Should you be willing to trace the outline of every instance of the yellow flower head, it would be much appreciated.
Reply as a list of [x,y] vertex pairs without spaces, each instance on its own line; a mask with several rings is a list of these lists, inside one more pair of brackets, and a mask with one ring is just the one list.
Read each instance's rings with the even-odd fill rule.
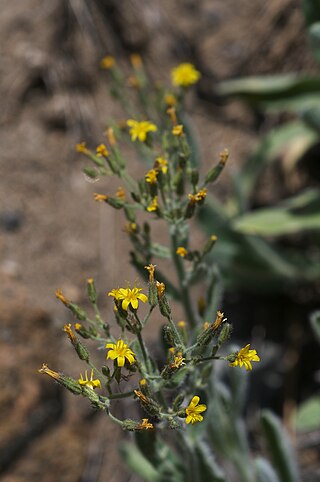
[[210,323],[208,322],[204,322],[203,326],[203,330],[207,330],[210,326]]
[[110,56],[106,56],[101,60],[100,64],[101,68],[106,69],[110,69],[115,66],[115,62],[116,64],[114,57]]
[[101,388],[101,384],[99,379],[93,380],[94,373],[92,369],[90,379],[88,379],[88,373],[86,369],[85,373],[85,379],[80,372],[80,379],[78,379],[78,383],[82,386],[86,386],[92,389]]
[[189,405],[185,410],[187,416],[186,419],[186,423],[189,424],[193,424],[197,422],[201,422],[203,420],[203,416],[200,414],[203,412],[207,409],[206,405],[202,404],[198,405],[200,400],[199,396],[194,396],[191,401]]
[[139,381],[139,385],[142,386],[147,386],[148,383],[146,379],[142,379]]
[[135,287],[131,289],[129,288],[123,288],[115,289],[109,292],[107,296],[112,296],[118,301],[122,301],[122,308],[127,311],[129,304],[134,309],[138,309],[138,299],[145,303],[148,299],[146,295],[142,293],[140,293],[143,289]]
[[193,64],[189,63],[182,63],[175,68],[171,70],[172,81],[173,85],[178,86],[187,87],[194,84],[199,80],[201,76],[200,72],[196,70]]
[[81,143],[76,144],[76,151],[81,153],[88,154],[89,152],[88,148],[87,150],[86,144],[85,142],[81,142]]
[[101,144],[97,146],[96,151],[97,157],[106,157],[110,154],[109,153],[105,145],[103,144]]
[[117,191],[116,193],[116,197],[124,201],[125,201],[126,197],[126,193],[124,188],[120,186]]
[[166,111],[169,116],[171,121],[174,126],[177,124],[177,120],[176,111],[175,107],[172,106],[168,108],[167,111]]
[[111,343],[107,343],[105,347],[109,349],[107,356],[107,359],[117,360],[117,363],[118,367],[123,367],[125,363],[126,359],[128,361],[130,365],[134,363],[136,361],[135,358],[135,354],[123,340],[119,339],[116,344]]
[[157,180],[157,178],[158,172],[154,169],[150,169],[145,176],[145,178],[146,182],[152,184],[156,184]]
[[137,430],[149,430],[154,428],[153,424],[151,423],[149,423],[148,419],[142,419],[142,423],[139,424],[137,428]]
[[164,296],[165,290],[165,284],[162,282],[156,281],[156,285],[157,293],[159,298],[162,298],[163,294]]
[[187,249],[181,246],[177,248],[176,253],[177,254],[181,257],[184,258],[188,253]]
[[142,121],[140,122],[132,119],[128,119],[127,124],[130,128],[129,132],[131,136],[131,141],[136,141],[137,139],[141,142],[145,142],[147,138],[148,133],[151,132],[156,132],[158,127],[154,124],[148,121]]
[[143,267],[149,272],[149,279],[150,283],[153,283],[154,279],[154,273],[156,266],[157,265],[150,264],[146,266]]
[[155,162],[154,164],[154,168],[156,171],[160,171],[161,170],[163,174],[166,174],[168,170],[168,162],[165,158],[161,157],[157,157]]
[[59,299],[65,306],[69,306],[70,305],[70,301],[63,295],[61,290],[56,290],[55,294],[57,299]]
[[207,193],[207,189],[205,188],[203,189],[202,189],[195,195],[196,199],[197,202],[201,202],[205,200]]
[[58,373],[50,369],[47,365],[48,364],[43,363],[42,367],[37,371],[42,374],[46,374],[56,380],[59,380],[61,377],[62,376]]
[[175,369],[173,368],[177,369],[185,364],[184,362],[185,358],[182,357],[182,353],[180,352],[175,356],[174,357],[174,361],[170,364],[170,368]]
[[186,326],[186,322],[183,320],[182,320],[178,322],[177,325],[179,328],[184,329]]
[[77,341],[76,337],[73,332],[71,328],[71,324],[69,323],[64,325],[64,330],[67,334],[68,337],[71,342],[71,343],[75,343]]
[[106,202],[108,198],[108,196],[103,194],[95,193],[94,194],[94,200],[100,202]]
[[224,319],[224,313],[217,311],[217,313],[215,321],[212,325],[212,329],[215,331],[217,330],[224,320],[225,322],[226,320],[226,318]]
[[251,361],[260,362],[260,358],[257,353],[255,349],[251,350],[250,349],[250,344],[248,344],[238,352],[234,361],[229,364],[229,366],[234,366],[232,367],[240,366],[240,367],[244,366],[247,371],[252,370],[252,366]]
[[173,126],[172,130],[172,134],[175,136],[179,137],[183,135],[183,125],[180,124],[178,125]]
[[107,138],[110,145],[112,146],[116,144],[116,139],[114,133],[114,129],[111,127],[110,127],[106,129],[105,134]]
[[132,234],[137,232],[137,225],[136,223],[132,223],[128,222],[130,223],[126,223],[123,229],[128,234]]
[[177,104],[177,100],[175,96],[172,94],[169,93],[164,96],[164,102],[170,107],[175,106]]
[[157,211],[158,207],[158,203],[156,195],[152,200],[148,207],[147,206],[147,211],[150,212],[152,212]]
[[133,54],[130,56],[130,60],[132,65],[135,69],[140,69],[142,66],[142,59],[140,55],[138,54]]
[[227,148],[225,148],[220,154],[220,163],[224,165],[225,165],[229,157],[229,152]]

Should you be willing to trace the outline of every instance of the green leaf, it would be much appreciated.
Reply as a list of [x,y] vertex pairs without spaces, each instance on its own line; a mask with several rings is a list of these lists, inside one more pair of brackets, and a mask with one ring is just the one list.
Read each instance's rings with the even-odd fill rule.
[[320,344],[320,311],[315,311],[317,312],[312,313],[310,319],[310,323],[317,340]]
[[320,103],[318,95],[320,91],[320,78],[304,76],[299,76],[296,74],[286,74],[284,75],[270,75],[250,77],[222,82],[218,87],[218,93],[224,96],[235,97],[253,104],[261,104],[259,103],[270,104],[273,102],[295,101],[303,98],[305,103],[311,97]]
[[310,398],[301,404],[299,407],[294,420],[295,427],[300,431],[309,431],[316,430],[320,428],[320,395],[318,395]]
[[261,419],[263,430],[274,467],[277,472],[281,482],[298,482],[299,478],[297,464],[296,462],[297,458],[294,453],[287,435],[284,430],[280,420],[269,411],[267,410],[262,412]]
[[134,444],[126,442],[122,442],[119,447],[119,451],[121,455],[125,462],[132,471],[139,476],[146,482],[160,482],[161,480],[160,475],[156,469],[144,456],[141,452]]
[[208,445],[203,441],[199,440],[195,446],[195,453],[199,460],[199,465],[201,468],[201,482],[226,482],[226,479],[224,473],[220,467],[216,463],[214,455]]
[[259,146],[248,159],[239,173],[235,177],[239,186],[239,189],[247,201],[254,189],[260,175],[268,164],[276,160],[281,154],[286,153],[286,159],[290,154],[290,165],[294,164],[303,154],[307,150],[317,141],[318,137],[316,133],[301,121],[294,121],[278,127],[270,131],[262,140]]
[[232,224],[235,230],[243,233],[264,236],[279,236],[304,231],[311,231],[320,230],[320,191],[316,190],[308,190],[300,194],[281,203],[276,207],[261,209],[255,211],[237,218]]
[[320,21],[316,21],[318,22],[313,23],[309,29],[309,34],[311,46],[314,56],[319,63],[320,61]]
[[279,479],[276,473],[270,463],[265,459],[261,457],[258,457],[254,462],[254,463],[256,470],[256,482],[279,482]]

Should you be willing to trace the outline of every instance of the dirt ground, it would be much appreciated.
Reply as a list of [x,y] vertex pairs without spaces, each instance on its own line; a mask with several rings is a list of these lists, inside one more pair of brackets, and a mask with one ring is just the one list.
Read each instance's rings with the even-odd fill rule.
[[[120,118],[123,114],[107,94],[106,75],[99,69],[99,61],[105,54],[114,54],[124,66],[129,53],[140,51],[153,78],[168,81],[170,69],[182,60],[194,61],[203,74],[203,81],[189,98],[189,114],[194,122],[204,159],[214,159],[225,146],[231,151],[230,173],[252,148],[265,127],[257,131],[252,113],[240,105],[224,107],[214,104],[213,87],[218,80],[252,74],[310,70],[316,68],[308,51],[299,2],[294,0],[241,0],[176,0],[124,0],[118,3],[111,0],[23,0],[0,0],[0,115],[1,175],[0,208],[0,269],[2,282],[0,289],[0,370],[2,382],[0,397],[0,470],[3,482],[42,481],[81,482],[133,482],[137,479],[126,471],[118,457],[116,443],[121,435],[108,420],[92,412],[86,401],[70,396],[36,373],[43,361],[58,370],[78,372],[73,353],[60,329],[68,319],[64,309],[55,298],[55,290],[59,288],[77,303],[85,303],[86,278],[94,277],[102,296],[119,282],[137,278],[124,255],[129,245],[121,228],[123,221],[121,214],[94,202],[91,193],[114,191],[113,181],[89,182],[82,173],[85,162],[74,150],[75,143],[83,140],[103,142],[102,132],[110,118]],[[222,196],[228,188],[228,172],[220,188]]]

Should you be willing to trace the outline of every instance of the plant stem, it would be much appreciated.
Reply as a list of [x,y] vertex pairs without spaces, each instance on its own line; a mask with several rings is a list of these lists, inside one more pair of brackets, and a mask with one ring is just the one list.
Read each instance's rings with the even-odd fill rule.
[[172,257],[175,264],[176,269],[179,281],[181,288],[181,297],[185,312],[188,322],[193,330],[196,326],[196,322],[194,314],[191,300],[188,287],[185,284],[185,280],[186,276],[183,264],[181,259],[179,255],[177,255],[176,251],[179,246],[179,241],[177,235],[177,227],[173,224],[170,231],[171,238],[172,250]]

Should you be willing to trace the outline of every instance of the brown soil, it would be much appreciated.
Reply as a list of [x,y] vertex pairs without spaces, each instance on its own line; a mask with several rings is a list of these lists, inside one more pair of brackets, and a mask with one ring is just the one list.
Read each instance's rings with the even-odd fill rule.
[[[81,367],[75,367],[75,356],[62,333],[62,324],[67,321],[65,310],[55,299],[54,292],[58,288],[75,301],[85,303],[85,278],[94,277],[102,294],[125,279],[135,279],[136,275],[123,255],[129,247],[121,228],[122,214],[94,203],[91,193],[114,191],[112,181],[89,182],[80,171],[84,166],[83,159],[74,153],[74,143],[84,140],[103,141],[102,133],[108,119],[124,115],[108,96],[105,76],[98,68],[100,58],[107,53],[114,53],[125,66],[128,52],[139,51],[144,55],[147,68],[155,79],[169,80],[169,69],[182,60],[193,60],[205,74],[197,91],[190,98],[189,113],[195,123],[203,157],[211,162],[226,145],[231,153],[230,171],[245,157],[257,140],[252,113],[237,104],[226,107],[214,106],[213,87],[217,80],[242,75],[313,69],[314,65],[307,48],[299,2],[291,0],[251,1],[217,0],[163,0],[83,1],[2,0],[0,23],[0,103],[1,186],[0,197],[0,269],[2,281],[0,291],[1,329],[0,333],[1,409],[0,467],[3,482],[38,481],[135,481],[134,477],[126,471],[117,456],[116,443],[120,435],[107,418],[95,415],[85,401],[68,395],[36,372],[44,361],[54,368],[77,376]],[[227,175],[219,188],[222,196],[228,188]]]

